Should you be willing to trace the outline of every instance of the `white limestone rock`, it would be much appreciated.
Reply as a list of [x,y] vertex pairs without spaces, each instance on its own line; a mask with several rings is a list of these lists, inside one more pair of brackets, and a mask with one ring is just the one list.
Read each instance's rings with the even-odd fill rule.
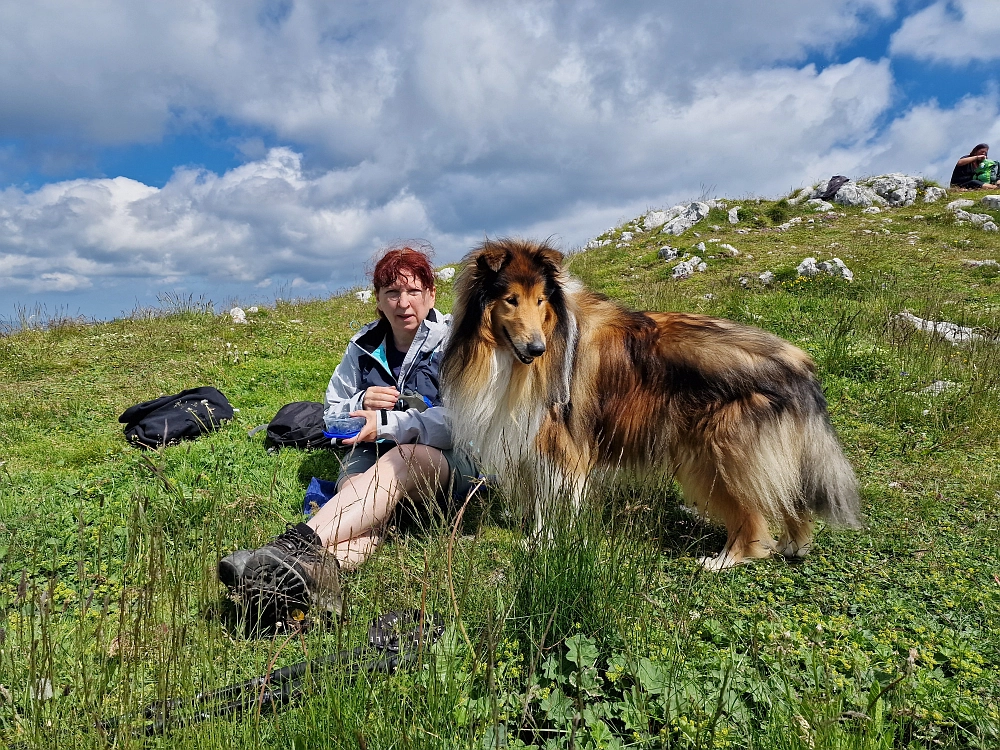
[[685,207],[684,212],[667,221],[663,226],[662,232],[675,236],[679,236],[702,220],[708,215],[710,208],[705,202],[692,202]]
[[668,245],[660,248],[658,252],[658,257],[665,261],[670,261],[680,257],[683,253],[681,250]]
[[803,217],[795,217],[782,224],[777,226],[776,229],[780,231],[786,231],[792,227],[803,222]]
[[834,258],[829,261],[817,262],[816,258],[812,257],[807,257],[798,265],[797,270],[798,275],[808,277],[816,276],[820,274],[826,274],[843,278],[848,281],[852,281],[854,277],[853,272],[846,266],[842,260],[838,258]]
[[728,212],[728,220],[730,224],[736,224],[740,222],[739,216],[740,206],[732,207]]
[[592,239],[584,246],[588,249],[594,249],[602,247],[610,244],[611,240],[609,239]]
[[239,324],[243,324],[247,323],[246,312],[238,306],[233,308],[229,311],[229,315],[233,323]]
[[995,194],[991,194],[983,197],[980,202],[983,206],[985,208],[993,210],[1000,210],[1000,195]]
[[917,196],[918,188],[922,187],[923,179],[900,173],[891,173],[872,178],[864,183],[891,206],[909,206],[913,204]]
[[969,268],[992,267],[1000,266],[999,262],[991,259],[983,260],[970,260],[962,260],[962,265]]
[[687,207],[686,205],[678,205],[667,209],[651,211],[647,213],[643,220],[643,226],[646,231],[650,231],[683,214]]
[[877,214],[881,212],[881,208],[877,206],[870,206],[870,207],[863,209],[861,213],[870,214]]
[[807,203],[812,206],[814,211],[829,211],[834,208],[833,204],[821,199],[815,198],[817,199],[810,199]]
[[456,271],[454,267],[445,267],[436,272],[435,275],[437,279],[443,282],[447,282],[452,280],[455,276]]
[[672,276],[675,279],[684,279],[690,277],[694,272],[706,270],[707,264],[703,263],[700,257],[696,255],[688,259],[677,264],[673,269]]
[[847,267],[841,259],[836,257],[828,261],[818,263],[816,268],[830,275],[841,277],[848,281],[853,281],[854,275],[852,271]]
[[939,335],[947,341],[954,344],[962,344],[982,339],[980,335],[975,333],[973,329],[945,321],[933,321],[920,318],[908,312],[904,311],[896,315],[895,319],[908,325],[918,330]]
[[971,207],[975,205],[974,200],[964,199],[958,199],[953,201],[952,201],[945,206],[946,210],[954,211]]
[[623,242],[631,242],[633,238],[633,233],[628,231],[624,231],[620,236],[620,240]]
[[724,243],[719,245],[720,250],[726,251],[724,252],[731,257],[735,257],[740,255],[740,251],[736,248],[729,244]]
[[820,272],[817,267],[817,263],[815,257],[806,257],[797,267],[797,274],[800,276],[804,276],[809,277],[818,275]]
[[807,198],[819,198],[819,196],[826,192],[829,185],[830,180],[823,180],[814,186],[807,194]]
[[847,182],[839,189],[833,199],[839,205],[865,208],[877,204],[885,205],[887,201],[876,193],[874,190],[866,186],[853,182]]
[[774,283],[775,279],[775,274],[769,270],[767,270],[759,275],[759,279],[761,283],[765,286],[769,286]]
[[666,212],[657,210],[658,211],[651,211],[643,217],[643,226],[646,231],[662,226],[667,220]]
[[925,189],[923,200],[924,203],[934,203],[947,195],[947,191],[945,189],[935,186],[930,186]]
[[[958,208],[954,213],[956,221],[963,221],[971,223],[975,226],[985,228],[986,223],[993,223],[993,217],[987,214],[970,213]],[[996,231],[987,229],[986,231]]]
[[981,227],[983,231],[992,232],[998,232],[998,225],[992,221],[988,221],[983,223]]
[[357,299],[363,303],[368,303],[372,296],[372,290],[364,289],[366,290],[360,290],[355,292],[354,295]]
[[787,200],[790,205],[797,205],[808,198],[809,198],[813,191],[812,188],[807,187],[800,190],[792,197]]
[[937,380],[919,391],[920,393],[932,395],[941,395],[941,394],[955,389],[959,387],[959,384],[952,381],[944,380]]

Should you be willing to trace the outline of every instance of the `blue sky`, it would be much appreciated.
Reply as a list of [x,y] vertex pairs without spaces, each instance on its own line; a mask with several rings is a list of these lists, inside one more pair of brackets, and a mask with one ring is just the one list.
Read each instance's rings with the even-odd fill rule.
[[946,181],[955,159],[980,141],[1000,142],[1000,1],[883,0],[722,2],[535,2],[258,0],[238,4],[199,0],[154,4],[112,0],[97,5],[58,0],[0,7],[0,319],[43,305],[51,312],[108,318],[169,296],[255,303],[282,297],[322,295],[363,282],[367,262],[380,245],[415,236],[434,243],[439,264],[454,261],[485,235],[553,236],[569,250],[627,217],[702,195],[707,185],[716,196],[777,195],[835,173],[857,176],[898,170]]

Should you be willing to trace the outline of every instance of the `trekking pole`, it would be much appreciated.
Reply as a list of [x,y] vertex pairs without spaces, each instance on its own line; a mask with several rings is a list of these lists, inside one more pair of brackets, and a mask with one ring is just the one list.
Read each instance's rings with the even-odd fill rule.
[[[440,615],[414,611],[390,612],[375,619],[369,629],[367,645],[298,663],[274,670],[245,682],[227,686],[189,698],[174,698],[148,704],[138,716],[146,724],[136,732],[147,736],[166,733],[170,729],[194,724],[219,716],[236,716],[259,707],[261,713],[276,711],[305,694],[307,676],[337,667],[345,667],[347,675],[389,673],[417,661],[422,647],[436,641],[445,629]],[[100,723],[102,730],[111,733],[129,717],[117,717]],[[384,652],[383,656],[365,661],[358,661],[371,647]]]

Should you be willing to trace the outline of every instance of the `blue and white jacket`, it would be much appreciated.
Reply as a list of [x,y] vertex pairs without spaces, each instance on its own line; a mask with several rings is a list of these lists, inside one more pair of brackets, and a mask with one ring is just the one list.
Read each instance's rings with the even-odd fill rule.
[[345,417],[351,412],[361,410],[365,390],[371,386],[393,386],[400,392],[417,392],[432,404],[427,410],[387,411],[378,420],[378,439],[385,439],[400,443],[418,443],[442,449],[452,448],[451,426],[446,409],[442,406],[439,391],[439,370],[444,348],[450,328],[451,316],[432,308],[420,326],[402,364],[398,380],[392,376],[385,353],[385,342],[392,332],[389,323],[381,318],[363,327],[349,342],[344,357],[333,373],[326,392],[324,418],[328,425],[333,419]]

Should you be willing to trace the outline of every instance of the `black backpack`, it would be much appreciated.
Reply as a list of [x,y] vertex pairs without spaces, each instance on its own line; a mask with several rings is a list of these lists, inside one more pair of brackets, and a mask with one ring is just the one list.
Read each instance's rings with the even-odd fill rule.
[[826,188],[822,193],[817,196],[820,200],[830,200],[834,198],[836,194],[843,185],[850,181],[848,177],[841,175],[835,175],[830,179]]
[[325,428],[324,417],[324,403],[304,402],[292,402],[283,406],[266,426],[266,447],[272,451],[287,447],[303,449],[312,448],[327,448],[331,446],[331,440],[323,435]]
[[140,447],[155,448],[178,442],[183,439],[192,439],[215,429],[224,421],[232,419],[234,411],[226,397],[214,387],[199,387],[185,390],[177,394],[164,396],[128,408],[118,419],[125,424],[124,433],[129,442]]

